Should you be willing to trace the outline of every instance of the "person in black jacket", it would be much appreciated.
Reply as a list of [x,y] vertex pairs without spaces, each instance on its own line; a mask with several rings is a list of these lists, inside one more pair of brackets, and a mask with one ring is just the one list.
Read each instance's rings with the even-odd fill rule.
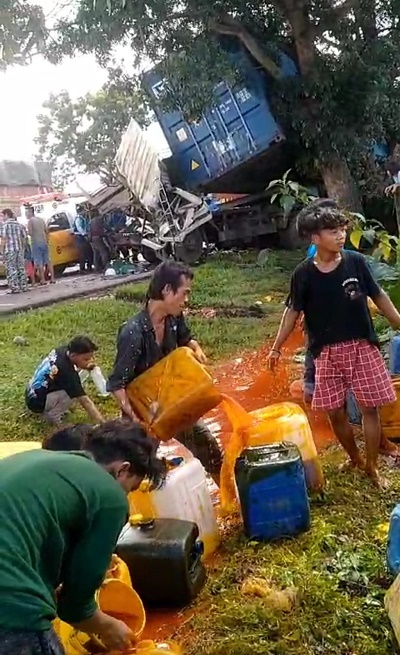
[[[125,390],[129,383],[178,347],[186,346],[192,349],[199,362],[205,364],[207,360],[202,349],[191,333],[182,314],[189,297],[193,275],[192,271],[183,264],[173,261],[168,261],[159,265],[153,274],[147,294],[147,301],[144,309],[120,327],[117,340],[117,353],[113,369],[108,380],[107,389],[114,394],[124,415],[136,421],[136,417]],[[183,444],[198,458],[217,484],[219,484],[219,476],[222,463],[222,454],[218,442],[203,422],[198,422],[189,430],[177,435],[177,439]]]

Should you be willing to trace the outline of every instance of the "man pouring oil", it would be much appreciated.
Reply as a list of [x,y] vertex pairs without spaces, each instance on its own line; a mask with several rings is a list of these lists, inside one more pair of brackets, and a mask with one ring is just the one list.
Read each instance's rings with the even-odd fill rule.
[[[135,413],[129,401],[126,390],[129,383],[177,348],[185,346],[191,349],[200,363],[206,364],[206,357],[198,342],[193,337],[186,323],[182,313],[187,303],[191,289],[193,273],[186,265],[173,261],[166,261],[158,266],[154,272],[147,292],[145,308],[120,327],[117,339],[117,353],[113,370],[108,380],[107,389],[114,394],[124,415],[135,420]],[[204,423],[200,421],[190,429],[176,435],[177,439],[197,457],[214,480],[219,486],[219,476],[222,463],[222,454],[218,442]]]

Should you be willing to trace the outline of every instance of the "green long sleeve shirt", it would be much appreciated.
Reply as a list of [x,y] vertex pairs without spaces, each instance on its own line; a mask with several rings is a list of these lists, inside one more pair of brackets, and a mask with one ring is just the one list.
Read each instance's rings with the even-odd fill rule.
[[[38,631],[47,630],[56,616],[69,623],[79,622],[92,616],[97,607],[94,598],[95,592],[104,579],[117,539],[126,519],[128,508],[126,497],[122,489],[110,474],[84,454],[34,450],[0,460],[0,629]],[[57,604],[54,591],[61,583],[63,587]]]

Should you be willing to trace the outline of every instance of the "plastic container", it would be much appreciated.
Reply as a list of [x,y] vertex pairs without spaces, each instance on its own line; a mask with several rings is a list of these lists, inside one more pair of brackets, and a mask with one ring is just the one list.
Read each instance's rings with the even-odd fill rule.
[[[145,628],[146,616],[142,601],[132,586],[128,567],[123,561],[114,556],[113,561],[106,579],[96,595],[97,602],[101,610],[113,617],[123,621],[129,626],[138,640]],[[90,655],[94,652],[104,652],[104,646],[98,637],[81,632],[57,618],[52,624],[64,648],[67,655]]]
[[107,397],[110,395],[106,387],[107,382],[99,366],[96,366],[90,370],[80,370],[79,374],[82,384],[90,377],[97,390],[99,396],[103,397]]
[[346,406],[347,416],[349,421],[351,425],[358,426],[362,426],[362,415],[355,397],[352,391],[347,393],[346,400]]
[[27,451],[41,448],[41,442],[35,441],[17,441],[13,442],[0,442],[0,459],[16,454]]
[[204,585],[206,574],[201,559],[203,548],[202,542],[198,540],[199,532],[196,523],[172,519],[137,520],[132,517],[131,521],[123,530],[117,543],[116,552],[125,562],[129,569],[133,585],[146,605],[154,608],[183,607],[192,601]]
[[234,480],[234,469],[236,460],[245,448],[281,442],[291,442],[299,447],[304,467],[307,485],[310,491],[321,491],[324,486],[324,478],[307,416],[299,405],[289,402],[276,404],[248,413],[232,399],[224,398],[223,406],[232,425],[233,432],[225,450],[225,455],[221,473],[221,504],[223,512],[230,512],[234,508],[236,495]]
[[130,511],[131,515],[140,514],[147,518],[179,519],[196,523],[199,529],[199,535],[204,544],[204,552],[205,558],[215,551],[219,544],[220,538],[208,485],[204,470],[200,462],[195,458],[184,460],[178,457],[176,461],[182,460],[180,464],[171,468],[167,475],[166,483],[162,489],[154,491],[140,490],[134,492],[129,495]]
[[210,375],[206,370],[196,359],[192,351],[188,348],[178,348],[149,369],[129,384],[126,391],[129,399],[136,413],[154,435],[162,441],[169,440],[183,430],[191,427],[206,413],[218,405],[222,401],[222,396],[216,388]]
[[182,655],[182,650],[180,646],[176,643],[172,641],[162,642],[157,643],[152,640],[143,640],[136,645],[135,651],[136,655]]
[[305,479],[304,469],[299,450],[295,445],[288,442],[256,447],[246,449],[236,463],[235,474],[243,520],[245,533],[248,538],[267,541],[296,535],[310,528],[310,512]]
[[400,375],[400,335],[396,335],[391,339],[389,349],[389,370],[392,375]]
[[392,381],[396,394],[397,399],[394,403],[386,405],[380,408],[380,415],[381,419],[382,433],[387,439],[400,439],[400,376],[393,376]]
[[391,515],[390,520],[387,548],[387,562],[389,570],[394,574],[400,573],[400,503],[394,509]]
[[400,613],[399,609],[400,605],[400,575],[398,575],[392,585],[387,592],[385,596],[384,602],[385,608],[390,619],[395,636],[399,645],[400,645]]

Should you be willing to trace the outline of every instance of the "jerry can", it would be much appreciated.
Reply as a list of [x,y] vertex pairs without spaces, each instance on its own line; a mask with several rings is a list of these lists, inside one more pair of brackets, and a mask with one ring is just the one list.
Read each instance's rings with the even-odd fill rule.
[[396,394],[396,400],[394,403],[386,405],[380,408],[380,413],[382,430],[382,434],[389,439],[400,439],[400,376],[393,376],[392,381]]
[[16,454],[24,452],[35,449],[41,448],[41,441],[11,441],[9,442],[0,442],[0,459]]
[[222,399],[220,392],[216,389],[211,376],[204,367],[196,359],[191,349],[185,347],[176,349],[129,384],[126,390],[128,397],[135,412],[153,434],[161,441],[169,440],[180,432],[193,426],[201,417],[220,403]]
[[199,538],[199,532],[196,524],[192,522],[172,519],[145,519],[141,517],[132,517],[123,530],[117,543],[116,551],[118,555],[128,565],[133,585],[146,606],[154,608],[183,607],[191,602],[201,590],[205,582],[206,572],[201,560],[203,545]]
[[265,407],[255,411],[248,413],[237,403],[231,399],[224,399],[222,405],[232,425],[233,431],[227,446],[221,472],[221,504],[223,512],[230,512],[234,506],[236,494],[234,483],[234,469],[236,460],[245,448],[280,442],[291,442],[298,446],[303,462],[307,486],[310,491],[321,491],[324,486],[324,478],[311,430],[306,414],[300,406],[291,402],[284,402]]
[[[182,457],[176,457],[166,462],[171,462],[165,484],[161,489],[153,491],[146,490],[146,483],[142,483],[141,488],[129,494],[130,515],[140,514],[147,518],[179,519],[196,523],[199,530],[199,536],[204,545],[204,553],[205,557],[213,553],[219,545],[220,536],[206,477],[203,467],[199,461],[194,458],[186,459]],[[161,446],[161,455],[163,450]]]
[[245,534],[249,539],[266,540],[272,540],[296,535],[310,528],[310,510],[307,492],[303,465],[299,450],[295,444],[285,442],[276,444],[247,448],[238,459],[235,466],[235,476],[240,502]]
[[400,573],[396,578],[394,582],[385,595],[384,604],[388,615],[397,641],[400,647]]
[[400,375],[400,335],[395,335],[391,340],[389,346],[389,370],[392,375]]
[[[139,596],[132,588],[128,566],[119,558],[114,555],[105,581],[96,594],[96,598],[99,608],[107,614],[125,622],[130,628],[138,640],[144,629],[146,621],[145,609]],[[57,618],[53,623],[53,627],[61,642],[67,655],[90,655],[94,652],[104,652],[104,646],[99,638],[94,635],[88,635],[76,629]]]
[[393,509],[390,519],[387,548],[387,561],[388,567],[391,573],[396,575],[400,573],[400,504]]
[[152,640],[143,640],[136,645],[135,650],[136,655],[182,655],[182,649],[177,643],[172,641],[160,642],[157,643]]

